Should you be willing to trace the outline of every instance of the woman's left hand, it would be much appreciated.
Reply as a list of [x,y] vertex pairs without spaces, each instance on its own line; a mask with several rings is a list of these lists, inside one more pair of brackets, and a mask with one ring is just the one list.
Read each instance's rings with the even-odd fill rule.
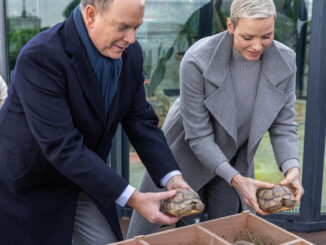
[[264,182],[241,176],[240,174],[236,174],[233,178],[231,182],[231,185],[235,188],[242,199],[246,205],[253,209],[256,213],[258,213],[262,215],[268,215],[270,214],[266,212],[261,209],[258,204],[256,195],[258,187],[259,188],[273,188],[274,184],[266,182]]
[[300,201],[303,194],[304,194],[304,190],[301,183],[300,178],[300,172],[299,168],[295,167],[290,169],[286,172],[286,176],[280,183],[280,184],[288,187],[293,191],[297,201],[296,205],[298,205]]

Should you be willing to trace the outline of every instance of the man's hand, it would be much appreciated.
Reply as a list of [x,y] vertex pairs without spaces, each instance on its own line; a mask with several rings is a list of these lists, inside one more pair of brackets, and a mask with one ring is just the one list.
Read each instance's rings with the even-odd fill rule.
[[231,184],[237,191],[247,206],[251,207],[254,211],[262,215],[267,215],[270,213],[265,212],[261,209],[260,208],[258,204],[256,195],[257,189],[261,187],[264,188],[273,188],[274,184],[259,181],[249,178],[244,177],[239,174],[236,174],[233,178],[231,182]]
[[128,201],[127,204],[136,210],[141,215],[145,217],[148,221],[152,223],[156,223],[168,225],[176,223],[181,218],[168,215],[160,212],[160,201],[168,199],[173,197],[177,192],[174,190],[164,192],[152,193],[142,193],[136,190],[131,196]]
[[300,173],[299,168],[295,167],[290,169],[286,172],[286,177],[279,183],[282,185],[289,187],[291,191],[293,191],[294,194],[297,200],[296,206],[297,205],[298,205],[300,201],[303,194],[304,194],[304,190],[301,184],[300,177]]
[[193,190],[185,181],[181,175],[176,175],[172,177],[171,177],[168,182],[167,182],[165,187],[166,187],[167,190],[174,190],[178,188],[185,189],[193,191]]

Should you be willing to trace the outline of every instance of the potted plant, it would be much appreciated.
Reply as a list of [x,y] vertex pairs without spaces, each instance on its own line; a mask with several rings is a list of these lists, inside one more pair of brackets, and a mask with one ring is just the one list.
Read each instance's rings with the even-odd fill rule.
[[144,63],[144,67],[143,67],[145,79],[144,83],[148,101],[150,102],[159,118],[159,127],[162,126],[166,116],[169,109],[170,103],[168,98],[164,94],[162,89],[158,89],[158,87],[162,81],[165,75],[166,71],[166,63],[171,57],[174,51],[173,47],[170,47],[167,51],[163,50],[162,52],[162,44],[160,44],[157,54],[157,60],[155,68],[152,73],[152,52],[153,51],[149,50],[147,55],[145,51],[143,51]]

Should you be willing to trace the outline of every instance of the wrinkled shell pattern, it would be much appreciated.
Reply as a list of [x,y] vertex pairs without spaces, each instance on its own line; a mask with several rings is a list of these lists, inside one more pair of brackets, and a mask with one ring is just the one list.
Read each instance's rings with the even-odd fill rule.
[[257,191],[257,198],[260,208],[266,212],[270,213],[274,213],[294,208],[296,203],[296,200],[294,195],[288,187],[279,185],[278,184],[273,187],[272,189],[264,188],[259,188]]
[[162,200],[161,203],[161,210],[162,210],[171,215],[181,217],[190,215],[197,214],[203,211],[205,206],[201,201],[197,193],[188,190],[182,189],[176,189],[176,194],[174,197],[167,200]]

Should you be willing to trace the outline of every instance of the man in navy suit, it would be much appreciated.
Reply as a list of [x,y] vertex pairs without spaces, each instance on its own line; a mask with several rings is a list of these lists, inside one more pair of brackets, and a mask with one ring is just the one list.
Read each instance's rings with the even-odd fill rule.
[[[11,84],[6,101],[0,114],[0,244],[71,244],[72,238],[75,244],[103,244],[120,240],[122,237],[115,208],[116,203],[122,206],[128,204],[153,223],[171,224],[177,222],[178,218],[165,215],[159,211],[160,200],[169,198],[176,194],[174,188],[190,188],[182,177],[177,164],[166,143],[163,133],[157,126],[158,120],[152,108],[146,101],[143,83],[141,48],[135,40],[136,31],[143,21],[144,9],[144,0],[82,0],[80,6],[76,8],[67,20],[34,37],[21,51],[11,78]],[[113,136],[119,123],[121,123],[129,138],[157,186],[166,187],[169,191],[158,193],[140,193],[106,164],[106,158],[109,152]]]

